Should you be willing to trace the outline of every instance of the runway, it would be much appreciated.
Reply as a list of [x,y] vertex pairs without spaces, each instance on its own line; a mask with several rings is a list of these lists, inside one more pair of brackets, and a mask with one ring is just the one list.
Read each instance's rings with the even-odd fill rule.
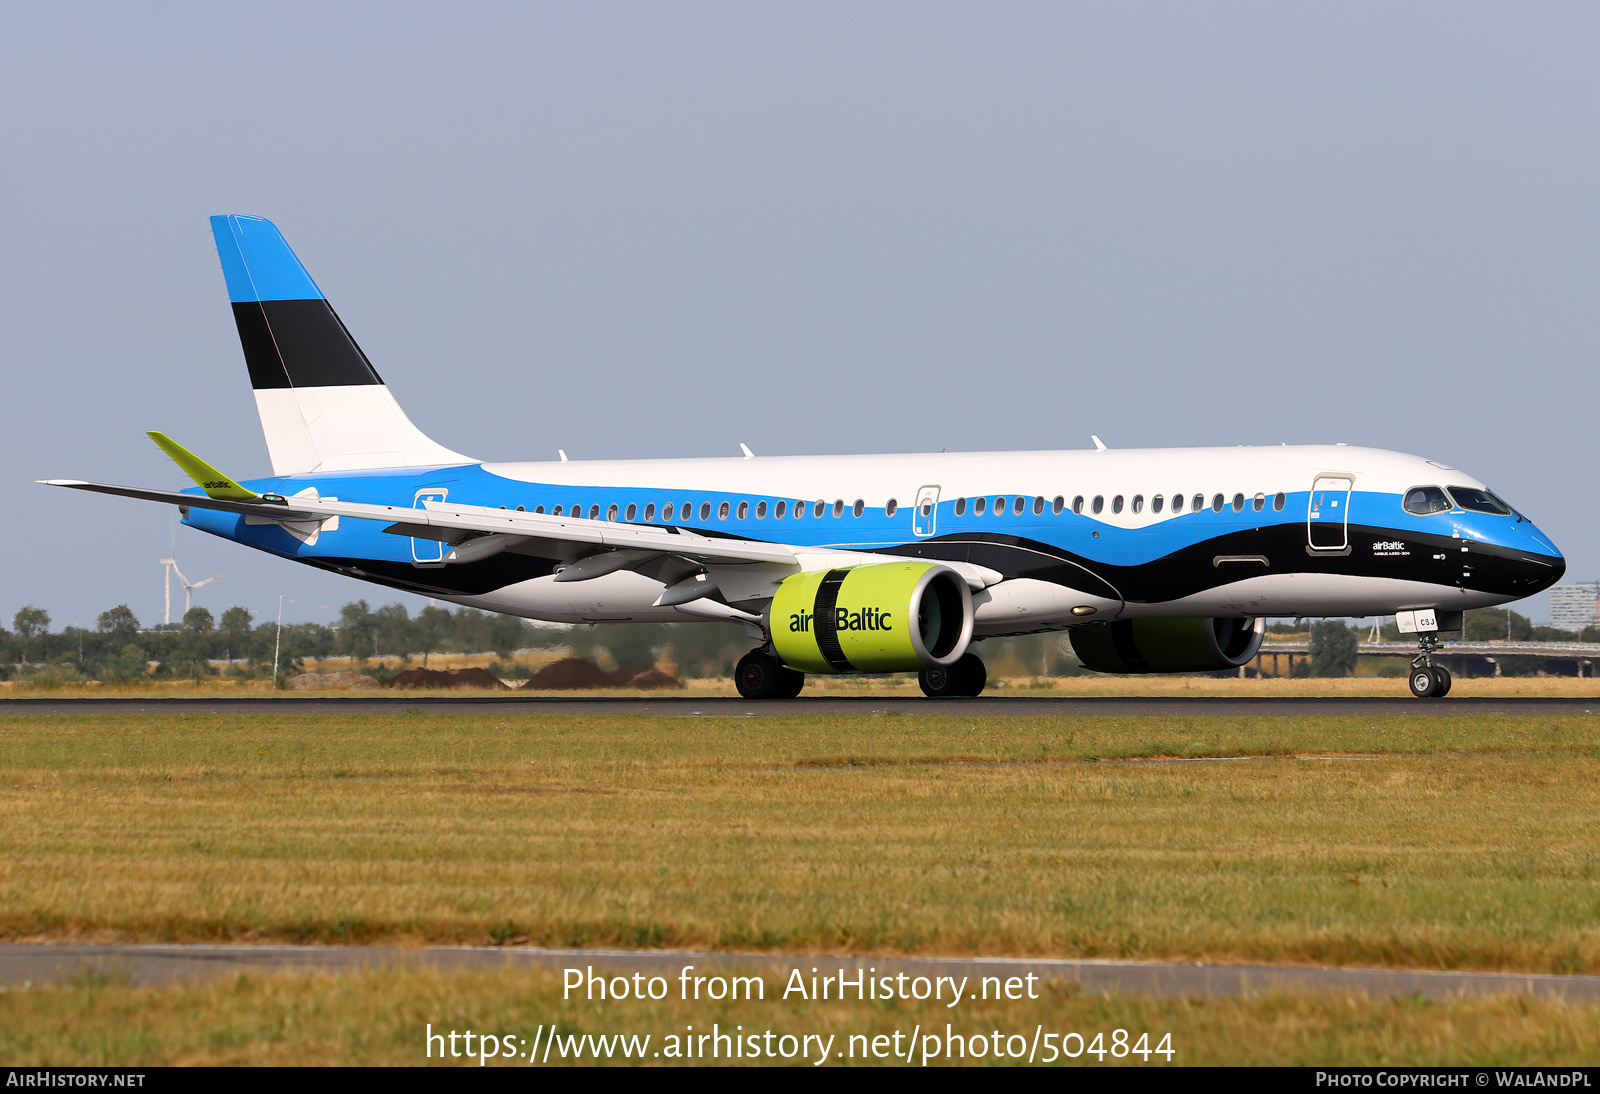
[[1563,975],[1057,959],[732,954],[688,951],[639,951],[473,947],[352,947],[216,945],[102,945],[4,944],[0,946],[0,984],[7,989],[68,982],[91,975],[105,976],[139,987],[254,972],[343,972],[402,967],[456,972],[520,969],[559,973],[566,968],[593,969],[596,974],[661,976],[674,984],[686,965],[702,976],[760,973],[766,981],[768,998],[779,998],[791,971],[799,968],[806,979],[844,973],[849,982],[862,970],[873,976],[968,978],[968,994],[981,993],[983,977],[1040,979],[1078,984],[1084,992],[1167,997],[1222,997],[1276,990],[1363,992],[1374,997],[1419,995],[1437,1002],[1465,994],[1517,993],[1582,1002],[1600,1001],[1600,977]]
[[923,697],[816,697],[754,702],[733,697],[571,697],[548,695],[405,696],[387,693],[380,696],[235,698],[161,697],[0,699],[0,716],[211,713],[304,715],[353,714],[395,715],[412,710],[438,714],[483,715],[646,715],[662,717],[776,717],[878,714],[1007,717],[1114,716],[1299,716],[1324,715],[1378,716],[1515,714],[1523,716],[1600,714],[1600,698],[1543,697],[1414,699],[1404,693],[1392,697],[1046,697],[987,695],[974,699],[929,700]]

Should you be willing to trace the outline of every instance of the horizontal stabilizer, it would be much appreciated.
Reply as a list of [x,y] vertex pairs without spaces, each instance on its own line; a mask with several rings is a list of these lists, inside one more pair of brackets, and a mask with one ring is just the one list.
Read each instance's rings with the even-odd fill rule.
[[322,514],[309,512],[291,507],[285,502],[258,500],[253,502],[211,497],[177,492],[94,483],[80,480],[57,479],[53,480],[36,480],[41,484],[185,506],[265,517],[274,520],[319,520]]

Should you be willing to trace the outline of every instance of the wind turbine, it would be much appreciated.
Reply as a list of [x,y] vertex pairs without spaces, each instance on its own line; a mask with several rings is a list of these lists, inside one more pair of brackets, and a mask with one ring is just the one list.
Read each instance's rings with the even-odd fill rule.
[[165,569],[164,624],[170,625],[171,597],[170,585],[172,576],[176,574],[185,589],[185,615],[192,606],[192,591],[220,578],[221,574],[214,575],[193,583],[189,582],[180,571],[174,558],[162,558],[159,562]]

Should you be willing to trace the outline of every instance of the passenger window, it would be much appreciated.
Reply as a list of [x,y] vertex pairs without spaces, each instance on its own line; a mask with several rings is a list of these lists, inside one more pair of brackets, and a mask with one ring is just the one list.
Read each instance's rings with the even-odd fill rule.
[[1132,501],[1132,512],[1136,514],[1141,513],[1144,505],[1144,499],[1142,495],[1135,495]]
[[543,515],[545,512],[545,508],[542,504],[535,507],[534,512],[536,514]]
[[1104,505],[1104,497],[1097,495],[1093,500],[1091,508],[1093,513],[1097,515],[1103,511]]
[[1197,493],[1192,499],[1191,508],[1191,512],[1199,512],[1204,508],[1205,504],[1203,495]]
[[1083,512],[1084,506],[1084,496],[1075,496],[1073,501],[1072,508],[1074,514],[1079,515]]
[[1164,499],[1163,495],[1155,495],[1151,501],[1151,506],[1152,512],[1158,514],[1163,511],[1164,503]]
[[635,519],[637,514],[637,508],[636,504],[630,503],[627,507],[625,513],[625,520],[632,523]]
[[992,511],[995,516],[1003,516],[1006,508],[1006,498],[1003,496],[997,496],[993,502]]
[[1414,515],[1429,515],[1449,511],[1452,507],[1451,501],[1439,486],[1425,486],[1410,489],[1404,496],[1403,505],[1405,511]]
[[767,502],[763,500],[758,502],[755,509],[755,513],[756,519],[764,519],[767,512]]
[[737,519],[744,520],[747,518],[749,511],[749,502],[742,500],[738,503],[737,510]]
[[1122,495],[1116,495],[1113,500],[1112,507],[1113,514],[1120,514],[1124,506],[1124,499]]
[[787,504],[786,500],[781,500],[776,502],[773,510],[774,520],[781,520],[786,516],[787,510]]
[[1057,495],[1052,502],[1052,513],[1058,515],[1062,513],[1065,504],[1063,496]]
[[518,505],[516,511],[521,512],[525,512],[525,505]]
[[1014,499],[1013,506],[1013,513],[1016,515],[1023,515],[1027,503],[1023,497],[1019,496]]
[[957,517],[964,515],[966,504],[966,498],[957,498],[954,507],[954,513]]
[[[891,498],[885,503],[885,513],[886,517],[892,517],[896,515],[898,507],[897,499]],[[924,509],[928,508],[925,503]]]
[[1259,512],[1263,511],[1265,504],[1265,496],[1261,493],[1256,493],[1253,499],[1252,505],[1255,512]]
[[1275,511],[1281,511],[1284,507],[1286,501],[1286,497],[1284,493],[1280,492],[1274,495],[1273,507]]
[[933,511],[933,504],[931,500],[924,500],[920,507],[920,515],[925,518],[932,515]]
[[1219,513],[1223,511],[1227,500],[1221,493],[1214,495],[1212,502],[1212,510]]
[[711,506],[709,502],[702,502],[700,508],[699,519],[703,522],[709,520],[711,510]]
[[813,514],[815,518],[820,519],[824,516],[826,505],[824,501],[818,500],[813,507]]
[[979,496],[974,502],[974,514],[981,516],[986,512],[987,498]]
[[1184,507],[1184,497],[1180,494],[1175,494],[1172,499],[1171,510],[1174,514],[1180,513]]
[[833,504],[833,517],[836,519],[842,517],[844,506],[842,499],[837,499]]
[[1043,512],[1045,501],[1041,495],[1034,499],[1033,506],[1033,513],[1038,516]]
[[1242,512],[1245,501],[1243,493],[1236,493],[1233,498],[1232,503],[1232,507],[1235,512]]
[[551,513],[558,516],[562,515],[563,511],[563,507],[560,505],[555,505]]
[[854,518],[859,518],[863,515],[864,509],[864,503],[862,499],[856,499],[852,506],[852,513]]
[[644,512],[644,518],[645,522],[653,522],[655,518],[655,503],[650,503],[646,505]]
[[617,503],[611,503],[606,512],[606,520],[616,522],[619,511]]
[[588,519],[595,520],[599,519],[600,507],[598,504],[592,504],[589,510]]
[[722,501],[718,507],[717,515],[719,520],[726,520],[730,512],[730,503],[727,501]]
[[661,517],[664,522],[669,522],[673,519],[674,509],[674,503],[665,503],[662,508]]

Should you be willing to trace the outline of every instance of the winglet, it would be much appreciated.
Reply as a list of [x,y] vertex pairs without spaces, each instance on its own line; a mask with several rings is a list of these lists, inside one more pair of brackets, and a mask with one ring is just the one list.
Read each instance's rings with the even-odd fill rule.
[[256,500],[260,495],[243,487],[202,459],[187,450],[160,432],[150,431],[146,434],[211,498],[241,501]]

